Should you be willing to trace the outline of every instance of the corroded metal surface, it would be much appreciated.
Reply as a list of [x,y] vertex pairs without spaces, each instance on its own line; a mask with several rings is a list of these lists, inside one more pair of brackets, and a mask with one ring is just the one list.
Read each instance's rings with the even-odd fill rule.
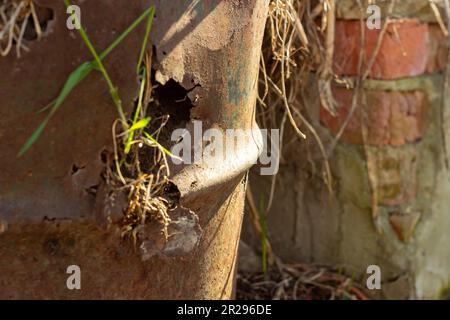
[[[242,218],[245,187],[245,173],[260,152],[261,135],[254,121],[255,94],[260,49],[266,16],[267,0],[161,1],[80,1],[83,22],[96,48],[103,49],[142,12],[150,5],[155,5],[156,13],[151,37],[154,50],[153,63],[157,81],[162,85],[171,79],[179,83],[186,91],[193,104],[187,124],[189,130],[191,120],[201,120],[205,129],[212,127],[222,130],[229,128],[253,129],[249,143],[239,143],[244,156],[219,163],[176,167],[172,178],[181,193],[181,204],[197,215],[202,237],[196,246],[179,247],[180,237],[175,243],[172,257],[157,253],[146,255],[121,238],[119,230],[113,226],[105,228],[94,214],[95,195],[89,191],[99,184],[102,167],[100,152],[111,145],[111,124],[116,115],[101,74],[91,74],[74,92],[56,115],[39,141],[24,158],[16,159],[17,150],[44,117],[34,113],[54,98],[70,71],[90,56],[76,33],[65,29],[66,14],[63,5],[49,0],[35,1],[54,10],[54,19],[49,25],[44,38],[29,45],[31,51],[19,59],[11,55],[0,60],[0,136],[2,140],[0,157],[0,298],[112,298],[165,299],[188,298],[196,299],[227,298],[232,294],[234,266]],[[104,61],[119,89],[125,106],[131,106],[139,88],[133,72],[144,32],[142,25]],[[66,267],[73,264],[80,265],[82,272],[82,290],[68,290],[66,286]],[[200,236],[200,229],[191,228],[189,240]],[[178,214],[190,226],[189,215]],[[181,255],[176,252],[184,250],[190,253]]]
[[[0,148],[0,215],[2,219],[13,220],[23,218],[41,220],[45,217],[52,218],[69,218],[89,215],[94,198],[85,190],[97,184],[101,167],[100,153],[111,140],[110,130],[112,121],[116,117],[115,108],[111,103],[108,90],[100,73],[93,73],[82,82],[56,114],[37,143],[24,157],[17,159],[16,155],[21,147],[45,117],[45,113],[37,114],[38,110],[49,104],[57,95],[70,72],[83,62],[92,58],[75,30],[70,32],[66,27],[67,15],[62,1],[42,0],[36,2],[44,7],[53,8],[54,18],[50,21],[43,39],[29,43],[30,52],[22,55],[19,60],[13,53],[0,60],[0,137],[2,141]],[[132,21],[144,11],[146,1],[137,1],[132,5],[125,1],[87,1],[82,7],[82,21],[86,26],[92,41],[100,51],[107,47]],[[119,88],[125,106],[130,108],[137,91],[137,79],[130,70],[134,70],[141,40],[145,29],[143,24],[139,29],[132,33],[117,50],[113,51],[105,62],[114,82]],[[122,12],[115,16],[113,26],[110,17],[115,12]]]
[[[36,224],[14,224],[0,238],[0,252],[2,258],[0,262],[0,299],[48,299],[52,298],[69,299],[177,299],[181,298],[188,299],[229,298],[232,288],[235,256],[237,248],[235,239],[239,237],[244,197],[244,185],[239,183],[235,191],[221,204],[208,203],[208,209],[203,211],[216,210],[211,220],[206,224],[200,246],[190,255],[184,258],[165,258],[155,257],[143,262],[141,257],[128,242],[118,241],[120,234],[112,230],[102,231],[89,220],[63,221],[47,221]],[[74,263],[81,268],[81,290],[68,290],[66,286],[66,268]]]

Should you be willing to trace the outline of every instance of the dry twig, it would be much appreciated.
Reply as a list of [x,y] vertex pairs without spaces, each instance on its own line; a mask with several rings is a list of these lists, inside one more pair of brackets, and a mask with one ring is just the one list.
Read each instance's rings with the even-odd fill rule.
[[329,267],[304,264],[281,265],[276,269],[272,269],[268,276],[261,273],[239,273],[237,279],[237,298],[244,300],[273,300],[277,299],[286,300],[369,300],[369,296],[365,293],[365,289],[360,285],[334,268]]

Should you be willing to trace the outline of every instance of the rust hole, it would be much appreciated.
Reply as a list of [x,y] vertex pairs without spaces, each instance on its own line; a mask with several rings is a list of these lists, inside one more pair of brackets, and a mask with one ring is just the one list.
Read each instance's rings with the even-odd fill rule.
[[71,175],[75,175],[76,174],[81,170],[85,168],[85,166],[78,166],[75,164],[73,164],[72,167],[71,171]]
[[[54,18],[54,13],[52,9],[44,7],[41,7],[35,4],[36,11],[39,23],[40,28],[44,36],[46,32],[49,24]],[[38,33],[32,17],[29,17],[27,23],[24,35],[24,39],[28,41],[38,40]]]
[[184,125],[190,118],[190,111],[194,106],[188,95],[193,89],[187,90],[178,83],[171,78],[165,85],[159,85],[153,90],[154,100],[151,104],[149,110],[154,112],[156,116],[162,116],[168,114],[170,115],[170,120],[169,125],[177,126]]
[[97,196],[96,195],[98,191],[99,185],[97,184],[98,185],[94,185],[89,187],[85,189],[86,193],[87,193],[93,196]]
[[106,165],[108,161],[108,156],[109,158],[110,153],[107,149],[103,149],[100,154],[100,161],[104,164]]
[[[153,119],[150,126],[150,132],[151,132],[159,128],[161,123],[161,119],[167,118],[167,122],[160,132],[159,138],[159,142],[165,146],[170,148],[172,131],[178,128],[185,128],[187,123],[191,120],[191,109],[195,107],[188,95],[191,91],[201,86],[197,84],[190,89],[186,89],[173,79],[169,79],[164,85],[158,84],[153,87],[152,95],[152,99],[148,106],[147,111],[148,115]],[[156,72],[153,68],[152,71],[152,83],[157,83],[154,76]]]
[[60,248],[60,244],[58,239],[54,237],[50,237],[46,239],[43,244],[43,251],[48,254],[52,256],[56,255],[58,252]]

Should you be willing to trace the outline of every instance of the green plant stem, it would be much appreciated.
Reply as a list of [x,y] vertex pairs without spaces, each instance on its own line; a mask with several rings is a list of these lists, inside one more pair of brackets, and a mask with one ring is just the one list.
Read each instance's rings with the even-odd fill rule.
[[[136,122],[137,123],[140,111],[142,107],[143,96],[144,94],[146,81],[145,80],[145,70],[143,73],[141,84],[138,101],[132,124],[133,126]],[[131,148],[131,143],[133,139],[134,135],[134,131],[130,131],[129,135],[128,136],[127,142],[125,146],[125,154],[128,154]]]
[[140,69],[144,58],[145,50],[146,49],[150,31],[153,23],[154,11],[154,7],[151,7],[151,12],[149,12],[149,15],[146,27],[146,30],[143,42],[138,60],[137,67],[137,73],[139,76],[140,72]]
[[268,241],[267,230],[266,218],[264,214],[263,214],[265,206],[264,205],[265,201],[263,195],[261,195],[260,200],[259,220],[261,227],[260,239],[261,243],[262,257],[261,255],[262,263],[262,270],[265,278],[266,276],[267,278],[267,274],[268,256],[268,249],[267,245]]
[[[127,120],[123,111],[122,104],[117,88],[113,85],[112,81],[103,64],[100,58],[88,37],[84,29],[81,25],[81,22],[79,22],[80,27],[78,30],[82,38],[92,55],[99,69],[106,81],[110,91],[110,93],[115,104],[120,117],[122,121],[124,126],[128,127]],[[70,0],[64,0],[67,7],[71,5]],[[79,19],[74,13],[73,16],[75,19]]]
[[[49,109],[49,112],[45,118],[38,127],[28,139],[21,148],[16,157],[20,157],[28,151],[41,135],[51,118],[63,103],[68,96],[82,80],[86,78],[94,68],[99,68],[95,61],[87,61],[82,64],[70,74],[57,98],[48,105],[37,112],[40,113]],[[146,10],[123,32],[98,56],[101,61],[120,44],[150,13],[153,18],[154,7],[151,7]],[[126,129],[128,125],[125,121],[125,116],[122,111],[121,119]],[[71,3],[66,1],[66,5]],[[92,43],[90,48],[93,48]]]

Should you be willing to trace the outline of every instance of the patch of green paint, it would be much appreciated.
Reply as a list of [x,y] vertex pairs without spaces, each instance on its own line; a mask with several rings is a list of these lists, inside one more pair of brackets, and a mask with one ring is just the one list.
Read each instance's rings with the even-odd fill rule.
[[228,86],[228,95],[227,100],[234,107],[229,113],[227,121],[229,123],[236,123],[239,116],[245,112],[241,108],[246,105],[252,90],[252,80],[248,77],[252,74],[249,69],[247,55],[248,57],[248,49],[244,43],[240,40],[240,44],[236,58],[236,68],[231,68],[231,71],[228,75],[227,88]]

